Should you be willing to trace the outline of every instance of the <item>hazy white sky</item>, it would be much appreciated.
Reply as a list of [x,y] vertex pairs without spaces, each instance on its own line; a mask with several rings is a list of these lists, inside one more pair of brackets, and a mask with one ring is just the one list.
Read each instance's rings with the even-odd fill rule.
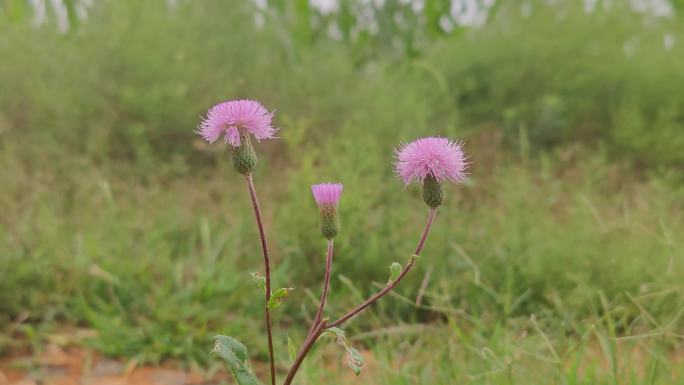
[[[446,30],[450,30],[454,24],[462,26],[475,26],[482,25],[486,21],[489,9],[494,5],[497,0],[452,0],[449,16],[444,17],[440,24]],[[27,0],[34,10],[34,25],[39,26],[45,23],[49,15],[54,15],[58,28],[62,31],[68,30],[68,22],[67,11],[63,0]],[[673,14],[674,10],[669,0],[629,0],[633,9],[657,17],[667,17]],[[309,3],[323,14],[330,14],[339,10],[339,0],[309,0]],[[608,8],[614,5],[615,0],[584,0],[584,7],[587,12],[592,12],[599,8]],[[96,0],[78,0],[76,4],[76,13],[82,19],[87,16],[88,9]],[[399,0],[405,4],[410,4],[412,9],[416,12],[422,12],[424,5],[424,0]],[[385,0],[359,0],[360,7],[383,7]],[[267,4],[267,0],[252,0],[258,7],[263,9]],[[189,0],[168,0],[170,8],[180,2]],[[529,4],[526,8],[523,0],[521,8],[521,12],[530,11]],[[369,12],[363,12],[364,16]]]

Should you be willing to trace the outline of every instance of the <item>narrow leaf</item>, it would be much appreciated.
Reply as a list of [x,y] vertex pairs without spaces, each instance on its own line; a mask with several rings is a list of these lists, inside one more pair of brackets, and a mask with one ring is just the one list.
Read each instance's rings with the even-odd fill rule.
[[252,272],[251,275],[256,284],[263,290],[265,291],[266,289],[266,279],[261,273],[257,272]]
[[295,360],[297,353],[296,347],[295,346],[288,334],[287,339],[288,351],[290,360],[293,361]]
[[395,262],[390,265],[390,277],[386,285],[387,286],[388,286],[397,279],[401,272],[402,268],[401,264]]
[[279,307],[289,295],[294,288],[280,288],[275,291],[272,295],[267,305],[268,308],[271,309]]

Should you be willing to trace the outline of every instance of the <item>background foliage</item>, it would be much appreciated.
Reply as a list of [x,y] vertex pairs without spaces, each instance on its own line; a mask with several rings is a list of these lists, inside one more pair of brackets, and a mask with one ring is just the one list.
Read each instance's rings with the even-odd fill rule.
[[[671,2],[665,16],[620,1],[587,8],[577,2],[482,2],[487,18],[470,26],[445,2],[425,0],[422,10],[407,2],[341,2],[329,13],[302,1],[274,1],[259,5],[235,1],[131,1],[65,2],[67,29],[51,7],[38,27],[33,12],[22,0],[0,3],[0,183],[0,350],[31,343],[38,349],[66,329],[77,327],[97,331],[96,337],[78,341],[110,354],[149,363],[172,357],[190,365],[207,365],[212,335],[221,330],[240,337],[260,359],[264,357],[258,293],[247,272],[261,269],[257,239],[244,184],[232,170],[226,147],[204,145],[193,131],[207,107],[226,98],[254,97],[275,110],[282,140],[259,143],[260,164],[255,179],[266,213],[279,286],[298,286],[276,317],[278,329],[289,327],[290,336],[302,338],[303,324],[314,311],[323,262],[324,243],[317,234],[317,213],[308,189],[313,182],[339,180],[345,184],[330,314],[339,314],[386,280],[390,263],[405,262],[422,227],[425,213],[418,188],[403,188],[392,173],[393,147],[425,134],[462,138],[473,163],[467,184],[450,189],[417,271],[389,298],[348,325],[380,368],[367,374],[367,381],[446,383],[455,378],[481,383],[520,380],[562,383],[670,383],[681,377],[684,205],[683,34],[678,2]],[[302,383],[326,376],[313,361],[303,372]],[[415,303],[419,285],[431,273],[420,307]],[[286,358],[285,337],[276,349]]]

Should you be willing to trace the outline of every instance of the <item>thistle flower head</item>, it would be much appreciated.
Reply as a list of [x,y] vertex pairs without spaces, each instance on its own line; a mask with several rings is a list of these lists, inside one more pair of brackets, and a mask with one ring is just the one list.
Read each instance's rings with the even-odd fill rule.
[[320,184],[316,184],[311,186],[312,192],[315,199],[319,207],[326,206],[332,206],[337,207],[342,194],[343,186],[341,183],[324,183]]
[[207,116],[203,119],[197,132],[204,139],[211,143],[216,142],[223,134],[225,143],[229,143],[234,147],[238,147],[244,139],[241,135],[252,134],[257,140],[273,138],[277,129],[272,126],[272,118],[274,113],[269,111],[262,105],[258,102],[253,100],[235,100],[220,103],[214,106],[208,111]]
[[343,185],[339,183],[325,183],[313,185],[311,188],[314,198],[318,204],[321,221],[321,232],[324,237],[329,240],[335,237],[339,230],[339,222],[337,214],[337,209],[343,188]]
[[462,150],[462,143],[439,137],[428,137],[418,139],[410,143],[402,145],[395,153],[397,160],[395,164],[397,173],[406,185],[412,182],[423,182],[430,176],[440,183],[449,180],[455,183],[461,182],[465,177],[465,170],[467,166],[466,159]]

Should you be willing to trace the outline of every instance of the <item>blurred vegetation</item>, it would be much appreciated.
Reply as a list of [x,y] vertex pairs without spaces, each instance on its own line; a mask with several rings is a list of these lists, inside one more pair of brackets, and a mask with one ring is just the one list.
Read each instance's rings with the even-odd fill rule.
[[[30,342],[38,349],[67,325],[96,330],[98,336],[82,341],[107,354],[153,363],[169,357],[204,366],[209,357],[210,336],[220,331],[239,336],[258,357],[264,357],[257,292],[247,272],[260,269],[259,249],[245,186],[231,167],[227,147],[205,145],[193,132],[206,108],[223,99],[253,97],[275,110],[282,140],[259,143],[260,164],[256,176],[276,264],[276,286],[297,286],[295,294],[274,318],[295,337],[315,308],[324,250],[308,185],[324,180],[345,183],[330,314],[339,314],[387,279],[389,263],[406,261],[423,225],[425,212],[418,187],[403,188],[392,173],[393,148],[424,134],[464,139],[473,164],[467,184],[451,187],[417,271],[399,288],[400,297],[388,298],[347,326],[352,334],[399,324],[399,330],[425,324],[428,332],[362,340],[382,365],[407,365],[377,374],[393,385],[429,378],[439,383],[481,372],[471,383],[543,376],[565,379],[561,383],[637,383],[645,378],[664,385],[684,376],[669,352],[681,351],[684,301],[684,186],[682,172],[684,165],[684,33],[678,13],[664,19],[633,11],[622,3],[588,13],[575,2],[529,2],[530,9],[513,2],[491,7],[488,22],[478,27],[439,28],[447,2],[428,1],[420,15],[398,0],[372,7],[377,29],[363,27],[359,2],[343,2],[337,12],[322,14],[303,1],[279,1],[262,10],[246,2],[100,0],[88,9],[88,16],[61,33],[52,18],[36,28],[22,2],[0,2],[0,303],[0,351]],[[413,302],[426,272],[432,271],[421,307]],[[304,384],[321,377],[314,364],[305,367]],[[637,345],[645,357],[618,354]],[[584,351],[602,356],[586,366]],[[397,345],[416,353],[399,355]],[[277,351],[285,357],[284,338]]]

